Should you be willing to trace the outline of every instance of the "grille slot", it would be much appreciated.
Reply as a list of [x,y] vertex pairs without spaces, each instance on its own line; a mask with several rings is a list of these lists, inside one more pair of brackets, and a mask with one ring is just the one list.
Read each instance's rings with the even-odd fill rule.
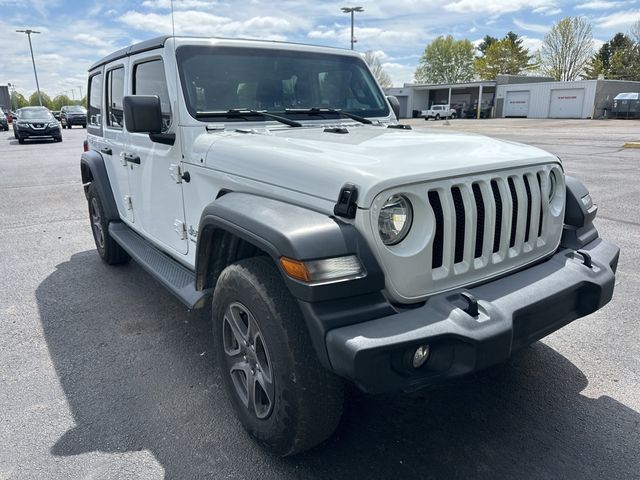
[[499,251],[500,245],[502,226],[502,201],[500,191],[496,180],[491,180],[491,187],[494,199],[496,212],[496,218],[494,234],[493,253],[497,253]]
[[464,254],[465,226],[465,210],[462,195],[459,187],[456,186],[451,188],[451,193],[453,200],[456,219],[455,230],[455,238],[454,263],[462,262]]
[[544,194],[542,188],[542,182],[541,173],[537,173],[536,177],[538,182],[538,186],[540,193],[541,202],[540,203],[539,223],[538,230],[538,237],[542,236],[543,220],[544,213],[543,210],[543,203],[542,199]]
[[444,243],[443,245],[444,229],[444,217],[440,197],[437,191],[429,191],[428,196],[429,202],[433,210],[435,218],[435,228],[432,255],[432,268],[440,268],[443,264],[443,251]]
[[514,184],[513,177],[508,177],[508,185],[511,196],[512,204],[511,227],[509,246],[512,249],[515,245],[516,235],[517,231],[518,211],[518,199],[516,189]]
[[528,242],[529,240],[530,233],[531,227],[532,203],[532,196],[528,178],[525,174],[524,178],[524,182],[527,198],[527,209],[526,222],[524,242]]
[[484,244],[485,220],[485,209],[481,191],[478,183],[472,183],[472,189],[476,206],[477,214],[477,223],[475,241],[475,245],[474,258],[478,258],[481,257]]

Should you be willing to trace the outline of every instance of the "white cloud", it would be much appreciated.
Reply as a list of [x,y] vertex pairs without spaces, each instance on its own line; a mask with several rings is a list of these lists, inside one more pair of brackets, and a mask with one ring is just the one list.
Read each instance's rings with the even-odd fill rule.
[[616,29],[629,27],[635,23],[640,19],[640,9],[633,10],[621,11],[605,16],[598,18],[595,23],[597,27],[604,29]]
[[609,9],[618,7],[624,4],[624,2],[618,1],[598,0],[594,0],[585,3],[579,4],[574,7],[576,9],[601,10]]
[[536,52],[537,51],[542,47],[543,41],[542,39],[529,37],[527,36],[521,36],[522,41],[523,39],[523,44],[525,48],[529,49],[529,50],[531,54]]
[[[188,10],[175,12],[174,18],[176,34],[186,34],[208,36],[236,37],[247,36],[266,39],[281,40],[286,40],[286,32],[293,29],[291,23],[285,18],[266,16],[253,17],[245,21],[235,21],[227,17],[219,16],[208,13]],[[119,18],[125,24],[140,30],[161,33],[167,33],[172,31],[172,21],[171,14],[145,13],[134,11],[128,11]]]
[[464,13],[472,12],[487,13],[497,15],[519,11],[525,9],[545,7],[552,7],[556,6],[555,0],[511,0],[507,1],[501,0],[457,0],[445,5],[444,9],[450,11]]
[[416,65],[409,65],[398,63],[390,62],[386,62],[382,64],[382,66],[386,72],[391,78],[393,86],[402,86],[406,83],[410,83],[413,81],[416,68]]
[[72,38],[77,41],[91,46],[104,47],[110,46],[110,42],[108,42],[101,38],[97,36],[84,33],[79,33]]
[[563,10],[560,8],[556,8],[548,6],[542,6],[544,7],[539,7],[533,10],[533,12],[539,14],[547,16],[552,16],[560,14]]
[[521,21],[517,19],[514,19],[513,22],[516,26],[523,30],[529,31],[537,33],[546,33],[550,29],[551,25],[545,25],[529,23]]

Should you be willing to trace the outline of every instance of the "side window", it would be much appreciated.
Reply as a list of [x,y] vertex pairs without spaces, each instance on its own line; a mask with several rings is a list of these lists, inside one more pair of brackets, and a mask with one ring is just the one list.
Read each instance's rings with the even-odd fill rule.
[[124,85],[124,67],[120,67],[107,72],[107,90],[106,88],[107,96],[107,117],[106,122],[108,127],[116,129],[122,129],[123,123],[123,107]]
[[89,96],[88,125],[94,127],[102,127],[102,121],[101,113],[102,103],[102,74],[100,73],[90,77],[89,83]]
[[162,60],[158,59],[138,64],[134,66],[133,81],[133,93],[139,95],[158,95],[160,99],[163,121],[163,131],[167,130],[171,123],[171,111],[166,79]]

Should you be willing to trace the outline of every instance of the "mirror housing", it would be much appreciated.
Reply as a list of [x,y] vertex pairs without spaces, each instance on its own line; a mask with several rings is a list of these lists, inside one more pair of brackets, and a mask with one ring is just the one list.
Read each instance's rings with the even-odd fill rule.
[[159,134],[162,130],[162,117],[160,100],[157,95],[132,95],[124,97],[123,102],[124,116],[126,129],[130,132],[139,133]]
[[388,96],[386,97],[395,115],[398,120],[400,119],[400,104],[396,96]]

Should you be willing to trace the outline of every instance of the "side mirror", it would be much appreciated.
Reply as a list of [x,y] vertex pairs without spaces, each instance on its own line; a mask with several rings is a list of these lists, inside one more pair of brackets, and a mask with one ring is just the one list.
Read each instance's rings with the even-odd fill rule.
[[398,100],[395,96],[388,96],[386,97],[397,119],[399,120],[400,116],[400,104]]
[[130,132],[139,133],[159,134],[162,130],[162,118],[160,98],[156,95],[133,95],[124,97],[123,102],[124,116],[126,129]]

